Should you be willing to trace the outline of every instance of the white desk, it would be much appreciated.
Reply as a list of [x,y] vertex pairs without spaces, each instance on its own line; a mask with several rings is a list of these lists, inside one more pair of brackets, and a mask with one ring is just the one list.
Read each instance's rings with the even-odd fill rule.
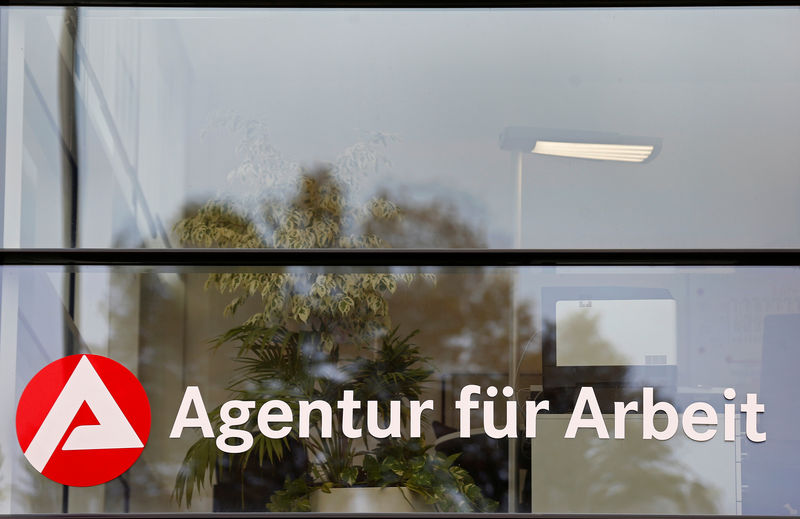
[[[628,414],[626,421],[626,439],[614,440],[614,415],[603,415],[611,438],[606,440],[598,439],[594,429],[581,429],[573,440],[564,437],[571,414],[540,414],[537,423],[537,437],[532,439],[532,513],[582,513],[741,514],[740,442],[738,434],[736,442],[725,442],[721,430],[709,442],[696,442],[687,438],[680,427],[674,437],[668,441],[642,440],[642,415]],[[656,427],[664,428],[664,416],[656,416]]]

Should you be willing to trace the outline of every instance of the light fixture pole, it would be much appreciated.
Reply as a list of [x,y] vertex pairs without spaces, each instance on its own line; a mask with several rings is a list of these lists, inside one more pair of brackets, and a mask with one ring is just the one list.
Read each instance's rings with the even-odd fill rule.
[[[518,351],[518,335],[517,288],[519,276],[519,268],[515,268],[512,272],[510,291],[512,309],[511,326],[511,339],[509,359],[509,386],[514,389],[514,398],[517,399]],[[509,501],[508,508],[509,513],[516,513],[519,500],[517,496],[519,486],[518,481],[518,472],[517,439],[511,436],[508,445],[508,453],[509,467],[508,476],[509,488],[508,497]],[[518,250],[522,248],[522,177],[523,155],[521,151],[515,151],[516,184],[515,225],[513,248]]]
[[[522,182],[523,154],[528,153],[597,161],[607,161],[637,163],[649,162],[659,153],[661,144],[657,138],[627,136],[614,133],[577,131],[570,130],[526,127],[507,127],[500,136],[500,147],[504,150],[513,151],[515,160],[516,189],[514,240],[513,245],[514,249],[522,249]],[[511,309],[511,333],[509,348],[509,384],[513,389],[516,396],[519,365],[517,291],[520,268],[513,269],[510,289]],[[517,438],[509,438],[508,449],[508,513],[516,512],[518,501],[518,473]]]

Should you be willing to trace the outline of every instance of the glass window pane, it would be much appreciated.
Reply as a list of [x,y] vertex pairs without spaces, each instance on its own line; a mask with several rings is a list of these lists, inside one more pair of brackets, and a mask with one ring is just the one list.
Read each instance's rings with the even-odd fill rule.
[[[794,373],[800,354],[800,278],[795,267],[739,267],[309,268],[79,267],[2,267],[0,319],[0,453],[0,510],[4,513],[237,511],[298,510],[375,512],[492,509],[508,511],[511,498],[517,510],[542,513],[785,514],[795,505],[800,476],[796,405],[800,384]],[[118,387],[98,359],[113,358],[136,376],[149,399],[151,426],[140,457],[119,477],[99,486],[63,488],[49,478],[60,458],[91,454],[64,447],[74,433],[67,429],[38,473],[24,431],[52,430],[40,425],[79,367],[69,354],[86,354],[113,397]],[[72,410],[63,426],[118,427],[95,400],[102,389],[81,395],[89,411]],[[25,397],[45,366],[66,357],[73,364],[51,380],[50,399]],[[300,400],[331,408],[331,414],[310,410],[305,434]],[[360,407],[347,419],[347,390]],[[237,409],[244,409],[249,422],[236,426]],[[209,416],[207,439],[197,416]],[[126,406],[128,420],[136,428],[138,416]],[[412,402],[430,401],[430,409],[414,408]],[[348,501],[347,493],[362,495],[360,504]],[[246,436],[254,445],[236,452]],[[285,428],[286,439],[268,438]],[[471,480],[481,492],[465,490]],[[200,400],[207,412],[195,412]]]
[[800,112],[800,11],[795,7],[612,9],[445,10],[318,10],[50,8],[4,8],[6,61],[4,199],[5,247],[192,247],[173,226],[205,204],[225,202],[256,229],[251,242],[234,246],[343,246],[341,240],[298,240],[289,245],[275,239],[264,205],[286,208],[299,194],[298,182],[306,175],[330,173],[339,187],[342,209],[367,212],[369,218],[344,222],[342,233],[380,237],[356,246],[523,248],[783,248],[800,246],[798,220]]

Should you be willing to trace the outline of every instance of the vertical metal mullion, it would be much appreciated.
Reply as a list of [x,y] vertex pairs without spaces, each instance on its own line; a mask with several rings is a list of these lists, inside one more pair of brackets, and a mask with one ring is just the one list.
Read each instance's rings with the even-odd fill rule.
[[[64,189],[64,211],[66,247],[73,249],[78,246],[78,190],[79,186],[78,151],[75,75],[76,54],[75,49],[78,32],[78,7],[65,9],[64,20],[59,45],[65,60],[58,69],[59,95],[59,124],[65,146],[63,150],[63,163],[62,185]],[[76,300],[76,266],[68,266],[66,270],[67,308],[70,319],[74,322]],[[65,327],[65,355],[75,354],[75,338],[69,327]]]
[[[63,59],[58,65],[59,124],[62,135],[62,140],[66,145],[63,151],[62,166],[62,184],[64,191],[64,232],[68,248],[76,248],[78,244],[78,138],[76,104],[75,65],[77,57],[75,51],[78,32],[78,7],[67,7],[64,13],[59,45]],[[75,322],[76,290],[76,275],[77,267],[69,265],[66,269],[67,308],[70,321]],[[76,352],[75,337],[68,322],[64,325],[64,355],[69,356]],[[65,484],[62,488],[62,513],[69,513],[69,487]]]

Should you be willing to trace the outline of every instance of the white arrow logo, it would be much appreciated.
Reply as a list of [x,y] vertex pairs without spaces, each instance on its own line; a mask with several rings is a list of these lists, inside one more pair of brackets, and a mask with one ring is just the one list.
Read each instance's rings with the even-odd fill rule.
[[84,450],[142,448],[143,444],[102,380],[86,356],[82,356],[76,367],[25,452],[25,456],[35,469],[42,472],[81,407],[85,401],[99,423],[96,425],[83,425],[75,428],[64,443],[63,450]]

